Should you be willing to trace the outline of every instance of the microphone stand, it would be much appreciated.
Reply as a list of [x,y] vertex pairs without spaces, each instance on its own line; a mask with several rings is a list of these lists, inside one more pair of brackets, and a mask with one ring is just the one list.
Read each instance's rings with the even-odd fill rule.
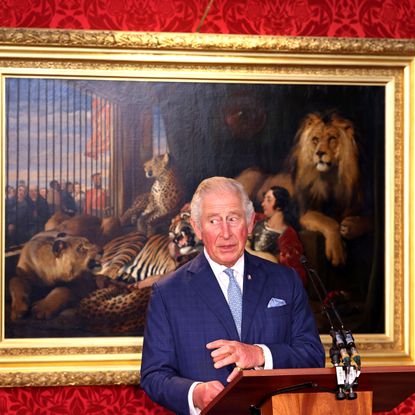
[[[305,256],[302,256],[301,262],[306,271],[316,293],[322,307],[322,311],[325,315],[330,325],[330,335],[332,339],[332,345],[329,352],[331,361],[336,370],[337,387],[336,398],[339,400],[347,399],[352,400],[357,398],[357,393],[352,389],[358,386],[358,380],[361,370],[361,359],[356,347],[351,330],[345,330],[343,322],[330,296],[327,295],[327,291],[317,272],[310,266]],[[337,325],[334,323],[330,312],[334,315]]]
[[[332,339],[332,344],[329,352],[331,361],[336,370],[337,390],[323,388],[327,391],[335,394],[337,400],[342,400],[346,399],[353,400],[357,398],[357,394],[354,390],[358,385],[358,378],[361,370],[361,359],[356,347],[351,330],[345,330],[343,322],[335,306],[318,274],[309,264],[305,256],[301,256],[301,262],[304,267],[318,297],[322,310],[330,324],[330,335]],[[302,384],[296,385],[275,391],[267,395],[257,405],[251,405],[249,409],[251,415],[261,415],[261,406],[271,397],[278,394],[296,391],[307,388],[318,389],[324,389],[313,383],[309,382]],[[337,325],[333,321],[335,318]]]

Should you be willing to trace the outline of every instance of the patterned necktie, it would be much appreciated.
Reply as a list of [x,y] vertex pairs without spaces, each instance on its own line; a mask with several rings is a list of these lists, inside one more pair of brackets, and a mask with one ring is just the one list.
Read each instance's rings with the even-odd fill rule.
[[229,276],[228,297],[228,303],[236,325],[239,336],[241,339],[241,333],[242,311],[242,293],[240,288],[235,278],[233,270],[228,268],[223,271]]

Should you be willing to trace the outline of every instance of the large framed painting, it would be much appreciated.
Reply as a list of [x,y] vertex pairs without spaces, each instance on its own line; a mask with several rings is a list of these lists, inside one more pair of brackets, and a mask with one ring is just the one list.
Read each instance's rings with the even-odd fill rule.
[[[261,218],[263,195],[273,186],[285,187],[290,194],[291,210],[304,252],[299,265],[324,344],[330,349],[330,328],[336,324],[353,332],[365,365],[414,363],[414,261],[410,254],[414,243],[414,132],[414,43],[404,40],[293,38],[181,34],[1,29],[0,33],[1,153],[2,204],[1,291],[0,386],[138,383],[146,310],[153,284],[201,252],[203,245],[195,235],[189,221],[189,202],[200,180],[215,175],[233,177],[243,184]],[[268,250],[264,234],[251,235],[246,250],[283,263],[282,251]],[[327,315],[340,316],[334,323]]]

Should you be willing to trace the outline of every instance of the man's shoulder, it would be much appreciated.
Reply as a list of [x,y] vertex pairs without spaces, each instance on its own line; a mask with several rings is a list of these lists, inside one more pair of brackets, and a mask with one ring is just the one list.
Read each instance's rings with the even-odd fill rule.
[[245,259],[248,266],[254,266],[263,268],[279,270],[283,271],[287,268],[277,263],[245,251]]
[[260,271],[261,274],[268,278],[281,280],[285,279],[290,280],[294,278],[297,278],[295,270],[291,268],[268,260],[245,252],[246,264],[248,272],[252,273],[256,270]]
[[162,289],[167,289],[173,286],[177,289],[177,286],[184,283],[187,283],[194,273],[202,271],[205,265],[203,254],[200,254],[194,258],[181,266],[176,270],[167,275],[157,282],[158,287]]

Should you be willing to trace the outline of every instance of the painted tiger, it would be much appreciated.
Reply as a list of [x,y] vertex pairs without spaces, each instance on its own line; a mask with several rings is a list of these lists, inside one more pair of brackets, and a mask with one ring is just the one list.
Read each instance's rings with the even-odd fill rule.
[[170,251],[171,255],[175,258],[179,265],[181,265],[193,258],[203,249],[203,243],[196,235],[190,222],[190,204],[186,204],[181,210],[179,214],[172,219],[169,229],[169,236],[173,244],[171,244]]
[[[189,214],[185,210],[176,215],[171,222],[169,235],[153,235],[146,240],[144,235],[139,232],[134,232],[115,239],[104,247],[103,272],[107,275],[118,280],[118,285],[113,285],[95,291],[83,299],[78,306],[78,313],[87,328],[103,334],[110,335],[116,333],[139,335],[143,333],[146,312],[152,284],[160,278],[173,271],[179,266],[197,254],[201,247],[201,243],[195,236],[189,221]],[[138,251],[137,255],[132,260],[132,255]]]
[[163,275],[173,271],[179,266],[185,263],[194,257],[202,250],[203,246],[202,241],[197,238],[190,222],[190,207],[187,203],[176,216],[171,221],[169,228],[169,235],[154,235],[149,238],[144,248],[138,254],[132,263],[125,266],[123,272],[123,280],[130,283],[144,280],[152,276],[159,275]]
[[[170,256],[169,245],[171,241],[169,237],[164,235],[154,235],[148,239],[143,233],[135,231],[115,239],[104,246],[104,253],[102,261],[103,267],[101,273],[117,281],[119,285],[114,285],[96,290],[81,300],[76,310],[77,316],[81,318],[85,329],[106,335],[120,334],[143,335],[144,326],[147,306],[151,292],[150,280],[155,281],[160,276],[176,269],[177,265],[176,261]],[[140,282],[144,279],[149,282],[144,286],[140,286]]]
[[104,253],[102,259],[102,267],[101,274],[105,275],[113,279],[117,279],[124,266],[132,261],[144,247],[147,241],[147,237],[142,232],[134,231],[116,238],[104,245],[103,249]]
[[169,246],[171,241],[169,237],[170,236],[157,234],[149,237],[144,247],[137,255],[132,262],[124,266],[120,273],[121,280],[128,283],[132,283],[143,280],[151,276],[158,275],[163,275],[175,270],[177,266],[177,263],[170,253]]

